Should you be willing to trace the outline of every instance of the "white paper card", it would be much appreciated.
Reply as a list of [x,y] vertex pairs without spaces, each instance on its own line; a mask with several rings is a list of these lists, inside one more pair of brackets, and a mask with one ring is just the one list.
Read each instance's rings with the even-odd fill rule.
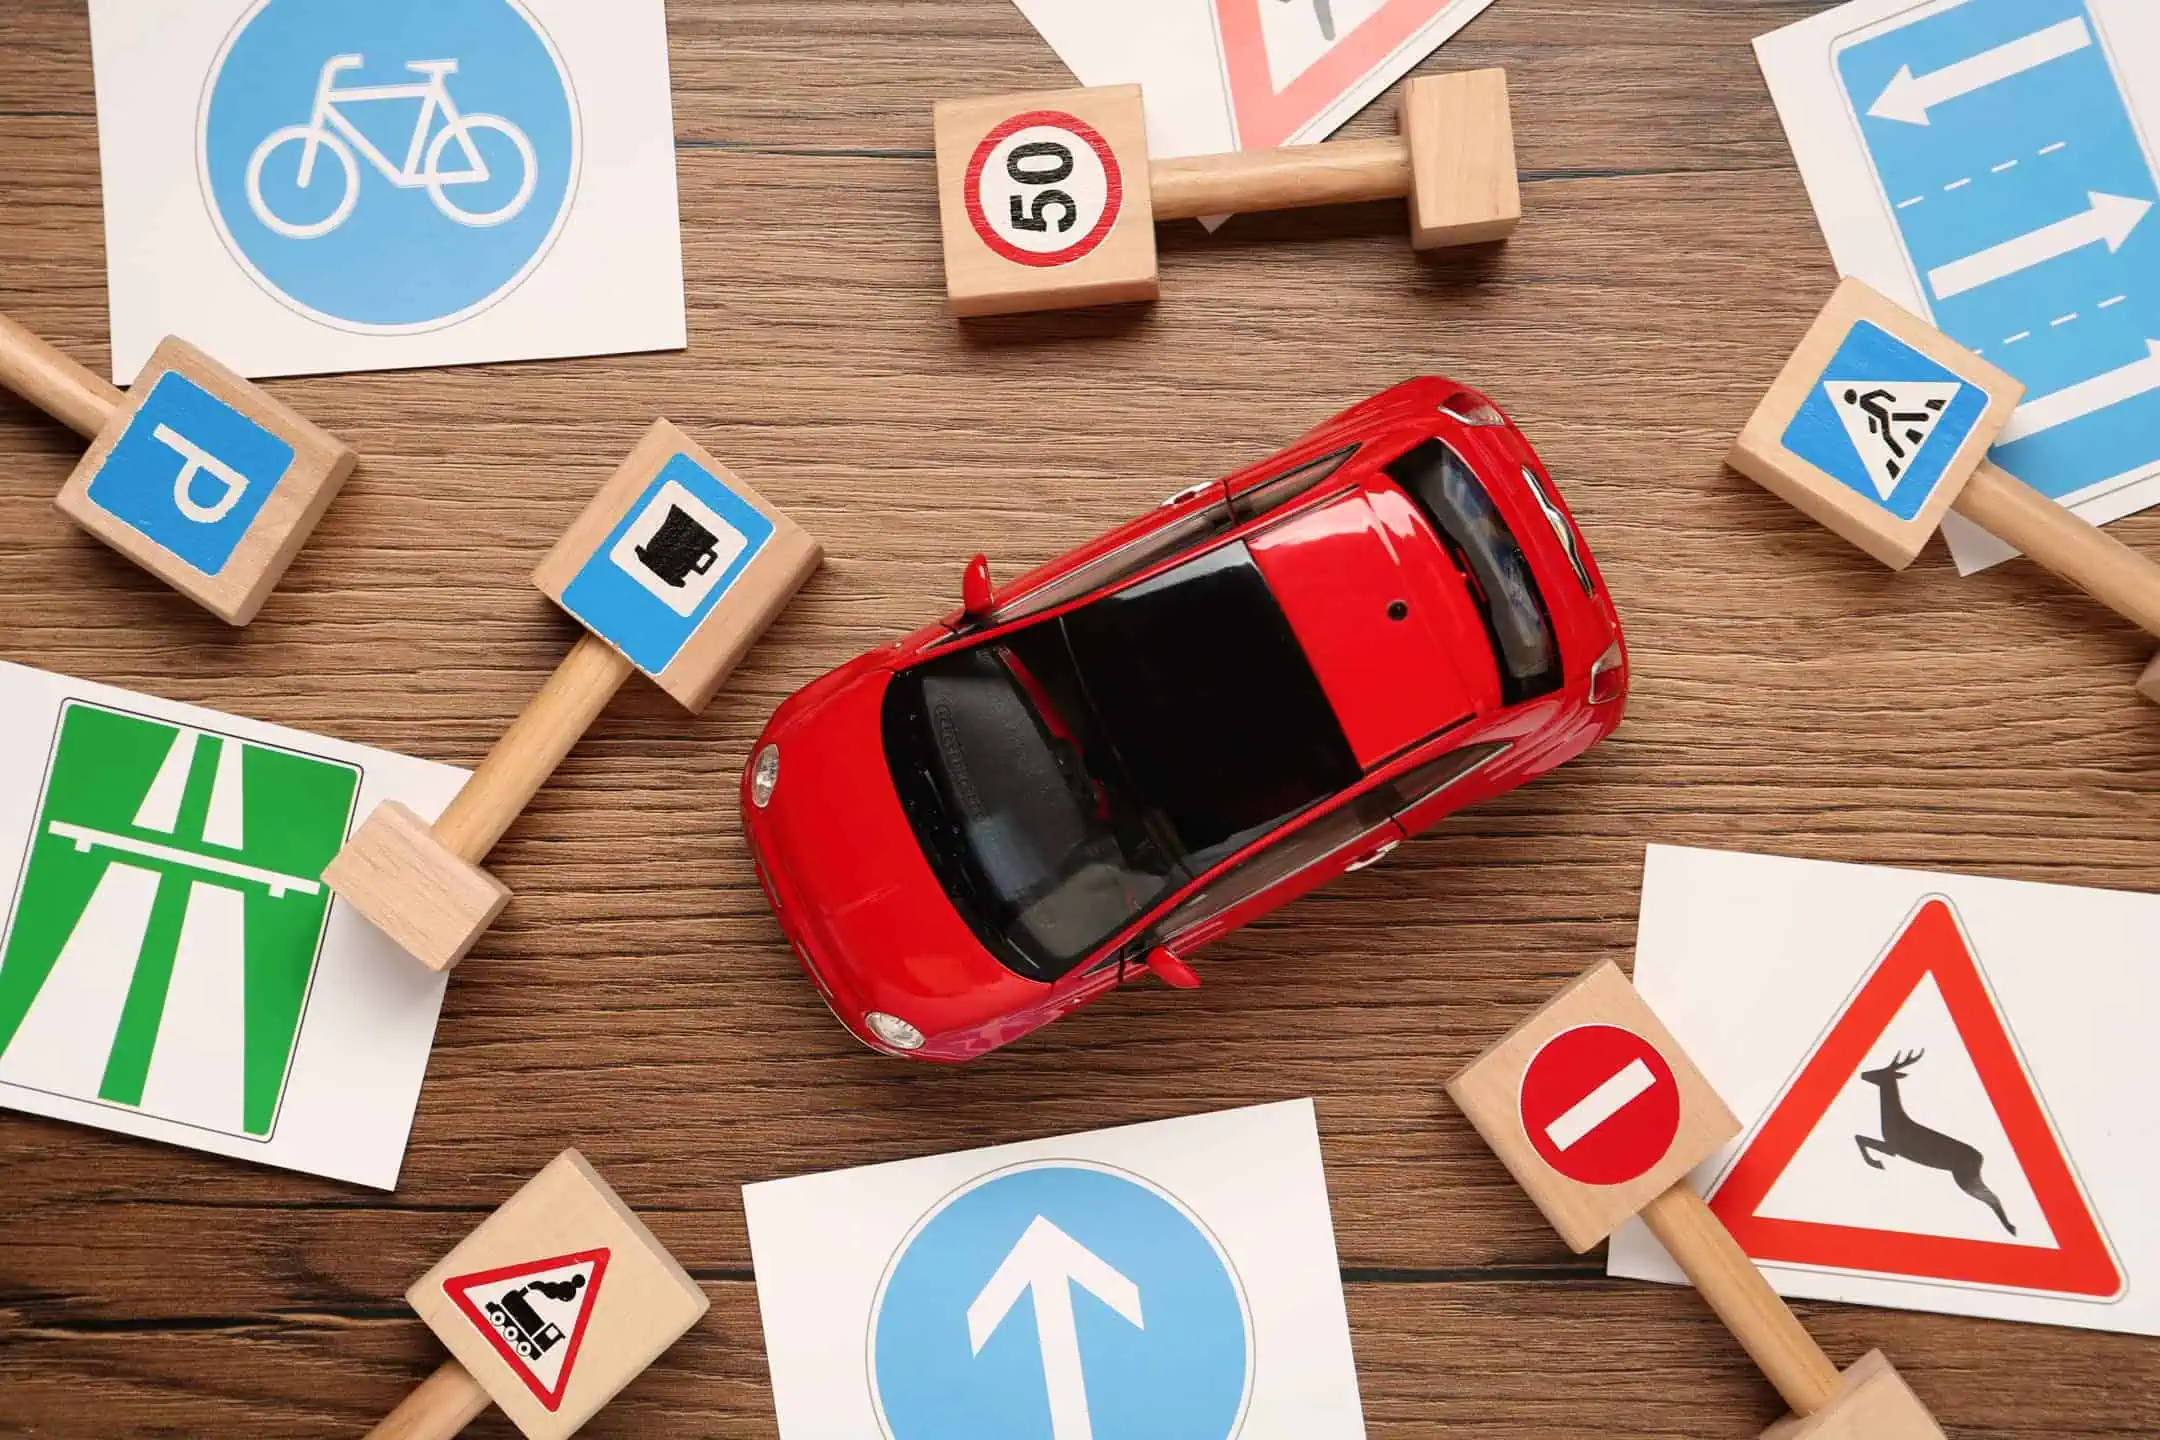
[[686,331],[664,0],[368,0],[91,0],[116,381],[129,384],[162,337],[178,333],[248,377],[401,368],[682,348]]
[[384,1189],[395,1187],[429,1056],[447,977],[417,964],[321,885],[321,873],[355,826],[380,803],[397,800],[432,820],[462,786],[465,771],[0,662],[0,892],[7,906],[0,934],[0,1106]]
[[[1791,859],[1656,847],[1648,852],[1635,978],[1639,988],[1746,1128],[1691,1179],[1783,1295],[2144,1334],[2160,1334],[2160,1226],[2150,1201],[2160,1177],[2160,1127],[2150,1101],[2160,1090],[2160,1050],[2149,1037],[2160,994],[2152,937],[2160,934],[2160,897]],[[1685,1283],[1646,1228],[1634,1221],[1612,1241],[1613,1275]]]
[[1365,1434],[1312,1103],[1302,1101],[747,1186],[745,1203],[782,1440],[1011,1440],[1018,1436],[1136,1440],[1168,1434],[1260,1440],[1357,1440]]
[[[2027,384],[2028,396],[1992,457],[2000,467],[2099,524],[2160,502],[2160,169],[2160,7],[2147,0],[1857,0],[1758,39],[1755,48],[1840,272],[1861,278]],[[1955,514],[1943,529],[1963,574],[2010,559],[2012,549]]]
[[1084,86],[1140,83],[1145,93],[1151,154],[1158,159],[1314,142],[1329,135],[1488,7],[1493,0],[1016,0],[1018,6]]

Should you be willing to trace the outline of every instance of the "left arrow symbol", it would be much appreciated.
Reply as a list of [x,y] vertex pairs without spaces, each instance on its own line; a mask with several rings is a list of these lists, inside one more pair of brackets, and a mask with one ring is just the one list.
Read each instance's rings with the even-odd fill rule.
[[1031,1294],[1044,1373],[1053,1440],[1094,1440],[1072,1293],[1075,1284],[1086,1290],[1136,1328],[1144,1329],[1140,1290],[1134,1283],[1044,1217],[1037,1216],[966,1313],[972,1347],[977,1356],[1023,1297]]
[[1910,66],[1902,67],[1869,111],[1869,117],[1922,126],[1931,125],[1930,110],[2089,47],[2093,40],[2083,18],[2073,18],[1934,72],[1916,76]]

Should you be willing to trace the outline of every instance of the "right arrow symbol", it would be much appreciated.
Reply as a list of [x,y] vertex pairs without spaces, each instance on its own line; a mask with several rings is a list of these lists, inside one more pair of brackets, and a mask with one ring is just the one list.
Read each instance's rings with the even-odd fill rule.
[[1136,1328],[1144,1329],[1140,1291],[1135,1284],[1044,1217],[1038,1215],[967,1311],[972,1349],[978,1355],[1024,1295],[1032,1295],[1054,1440],[1094,1440],[1071,1288],[1079,1284]]
[[2153,207],[2153,201],[2089,191],[2090,208],[2065,219],[1931,271],[1929,279],[1937,297],[1946,300],[2051,261],[2089,245],[2105,242],[2111,251],[2119,251]]
[[2160,391],[2160,340],[2147,340],[2147,356],[2112,371],[2024,404],[1995,442],[2003,446],[2051,430],[2147,394]]
[[2083,18],[2072,18],[1935,72],[1916,76],[1910,66],[1902,67],[1869,111],[1870,117],[1929,127],[1931,109],[2089,47],[2092,37]]

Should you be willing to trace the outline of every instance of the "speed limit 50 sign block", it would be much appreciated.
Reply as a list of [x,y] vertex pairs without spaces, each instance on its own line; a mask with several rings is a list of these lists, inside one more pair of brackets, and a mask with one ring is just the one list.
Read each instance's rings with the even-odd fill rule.
[[573,1434],[702,1318],[710,1302],[697,1283],[574,1148],[549,1165],[407,1291],[407,1301],[454,1355],[371,1433],[370,1440],[450,1440],[492,1404],[503,1411],[529,1440],[560,1440]]
[[1639,1214],[1795,1413],[1765,1434],[1778,1440],[1943,1440],[1931,1416],[1880,1353],[1870,1354],[1841,1375],[1685,1177],[1740,1132],[1739,1123],[1617,966],[1607,963],[1587,973],[1450,1081],[1447,1091],[1571,1248],[1587,1251]]
[[1155,221],[1408,197],[1413,245],[1425,250],[1502,239],[1517,227],[1521,210],[1505,71],[1489,70],[1417,78],[1404,89],[1400,137],[1152,162],[1148,152],[1144,101],[1136,85],[941,102],[934,115],[948,292],[953,311],[964,317],[1152,300],[1159,292]]

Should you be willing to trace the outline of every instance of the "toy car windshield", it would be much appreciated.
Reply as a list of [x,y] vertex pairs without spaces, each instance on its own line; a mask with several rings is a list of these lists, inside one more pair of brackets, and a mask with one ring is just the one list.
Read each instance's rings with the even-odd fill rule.
[[1060,616],[936,657],[896,677],[884,706],[884,740],[896,788],[934,873],[987,947],[1015,972],[1047,983],[1069,972],[1156,903],[1301,811],[1353,785],[1362,773],[1318,680],[1246,546],[1235,542]]

